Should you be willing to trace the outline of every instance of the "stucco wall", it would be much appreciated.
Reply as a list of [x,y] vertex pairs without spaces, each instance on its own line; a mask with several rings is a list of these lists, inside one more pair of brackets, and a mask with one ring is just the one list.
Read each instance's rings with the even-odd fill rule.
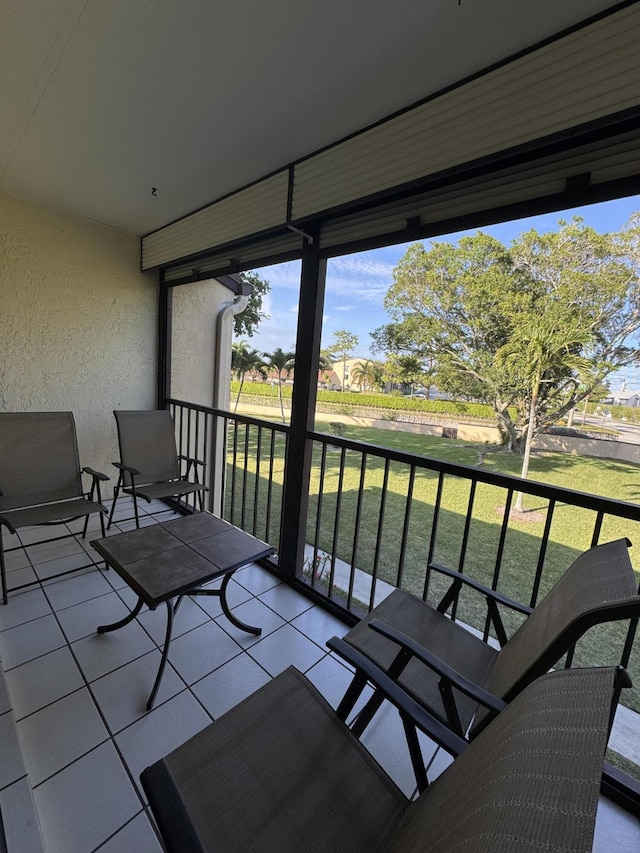
[[153,408],[155,404],[155,379],[157,323],[157,281],[153,275],[139,273],[139,241],[136,236],[0,194],[0,411],[74,411],[82,465],[93,466],[113,477],[112,461],[117,459],[117,441],[113,409]]
[[216,361],[217,318],[223,305],[233,301],[233,293],[218,281],[211,280],[174,287],[172,301],[171,397],[206,406],[212,406],[214,401],[214,372]]

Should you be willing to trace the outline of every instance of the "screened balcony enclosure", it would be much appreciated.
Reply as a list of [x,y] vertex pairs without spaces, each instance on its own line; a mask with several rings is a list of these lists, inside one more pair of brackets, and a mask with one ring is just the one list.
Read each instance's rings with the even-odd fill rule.
[[[89,0],[13,4],[3,24],[0,166],[0,408],[7,411],[74,411],[82,462],[113,477],[118,448],[113,410],[168,409],[174,416],[180,453],[198,458],[208,490],[208,508],[275,547],[275,557],[236,573],[231,604],[239,619],[264,626],[261,638],[243,636],[224,621],[216,599],[185,602],[178,614],[168,670],[153,711],[143,711],[160,653],[162,613],[143,610],[123,632],[97,636],[96,625],[123,617],[132,595],[111,570],[81,568],[92,548],[72,522],[67,538],[8,553],[9,602],[0,611],[0,851],[161,850],[139,783],[139,771],[293,662],[335,706],[351,673],[324,645],[329,636],[342,634],[396,586],[433,601],[439,590],[431,565],[460,569],[532,607],[582,548],[625,535],[640,549],[638,503],[520,480],[494,471],[325,432],[314,418],[327,267],[333,259],[354,253],[640,194],[640,2],[636,0],[498,0],[348,4],[225,2],[102,4]],[[282,263],[295,263],[298,300],[295,340],[295,380],[287,424],[228,411],[232,319],[245,308],[249,293],[237,274]],[[640,848],[640,733],[640,641],[629,623],[590,632],[562,664],[624,662],[635,683],[615,717],[594,850]],[[385,707],[363,740],[405,793],[413,790],[401,724]],[[484,612],[462,597],[454,617],[493,644]],[[513,525],[509,511],[519,490],[540,517],[534,526]],[[155,524],[154,511],[191,512],[188,502],[142,506],[143,524]],[[423,757],[435,776],[447,760],[425,741]],[[555,530],[568,519],[577,534],[570,544],[559,540]],[[41,532],[27,531],[5,545],[34,544]],[[130,529],[125,505],[113,531]]]

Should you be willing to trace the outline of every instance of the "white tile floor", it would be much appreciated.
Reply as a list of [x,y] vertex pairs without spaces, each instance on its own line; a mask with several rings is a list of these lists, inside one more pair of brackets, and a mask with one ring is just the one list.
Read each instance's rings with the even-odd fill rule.
[[[136,598],[113,571],[88,570],[12,595],[7,607],[0,606],[0,653],[7,685],[0,680],[0,804],[9,853],[29,853],[45,849],[47,853],[161,851],[139,782],[140,770],[188,738],[291,664],[303,671],[335,707],[349,682],[349,672],[325,647],[326,638],[346,632],[346,626],[255,564],[236,573],[229,589],[229,601],[240,619],[263,627],[260,638],[243,633],[226,621],[217,598],[186,599],[178,611],[168,664],[154,709],[147,714],[144,707],[157,670],[164,630],[164,611],[143,611],[135,622],[112,634],[96,635],[95,626],[122,618]],[[414,785],[400,720],[392,709],[378,715],[362,740],[405,792],[410,795]],[[9,554],[10,584],[35,576],[46,580],[55,568],[78,565],[86,543],[71,539],[30,548],[28,560],[21,550]],[[594,850],[640,850],[640,823],[606,801],[601,802]],[[448,760],[425,744],[425,754],[439,773]],[[39,821],[30,821],[28,807],[32,795]],[[114,533],[132,526],[121,521]],[[35,541],[28,530],[23,539]]]

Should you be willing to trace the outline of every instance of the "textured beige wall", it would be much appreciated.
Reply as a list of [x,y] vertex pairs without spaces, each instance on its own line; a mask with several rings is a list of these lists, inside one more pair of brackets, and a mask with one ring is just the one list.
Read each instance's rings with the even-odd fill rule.
[[136,236],[0,194],[0,411],[74,411],[82,464],[97,468],[113,478],[112,460],[117,459],[117,442],[113,409],[153,408],[155,404],[155,380],[157,321],[157,281],[153,275],[139,273],[139,241]]
[[233,301],[233,293],[218,281],[212,280],[179,286],[173,289],[172,306],[172,340],[171,397],[206,406],[213,406],[214,384],[214,371],[216,360],[217,319],[222,306]]

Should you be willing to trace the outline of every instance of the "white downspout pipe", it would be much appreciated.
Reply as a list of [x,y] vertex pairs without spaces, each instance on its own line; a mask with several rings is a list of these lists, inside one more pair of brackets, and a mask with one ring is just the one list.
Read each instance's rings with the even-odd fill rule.
[[[216,320],[213,408],[228,409],[230,400],[231,364],[233,332],[233,319],[246,309],[249,299],[248,294],[238,294],[233,301],[223,303],[219,308]],[[210,508],[217,515],[221,514],[223,492],[226,449],[224,440],[225,434],[225,424],[220,418],[216,418],[212,432],[212,448],[209,486],[210,492]]]

